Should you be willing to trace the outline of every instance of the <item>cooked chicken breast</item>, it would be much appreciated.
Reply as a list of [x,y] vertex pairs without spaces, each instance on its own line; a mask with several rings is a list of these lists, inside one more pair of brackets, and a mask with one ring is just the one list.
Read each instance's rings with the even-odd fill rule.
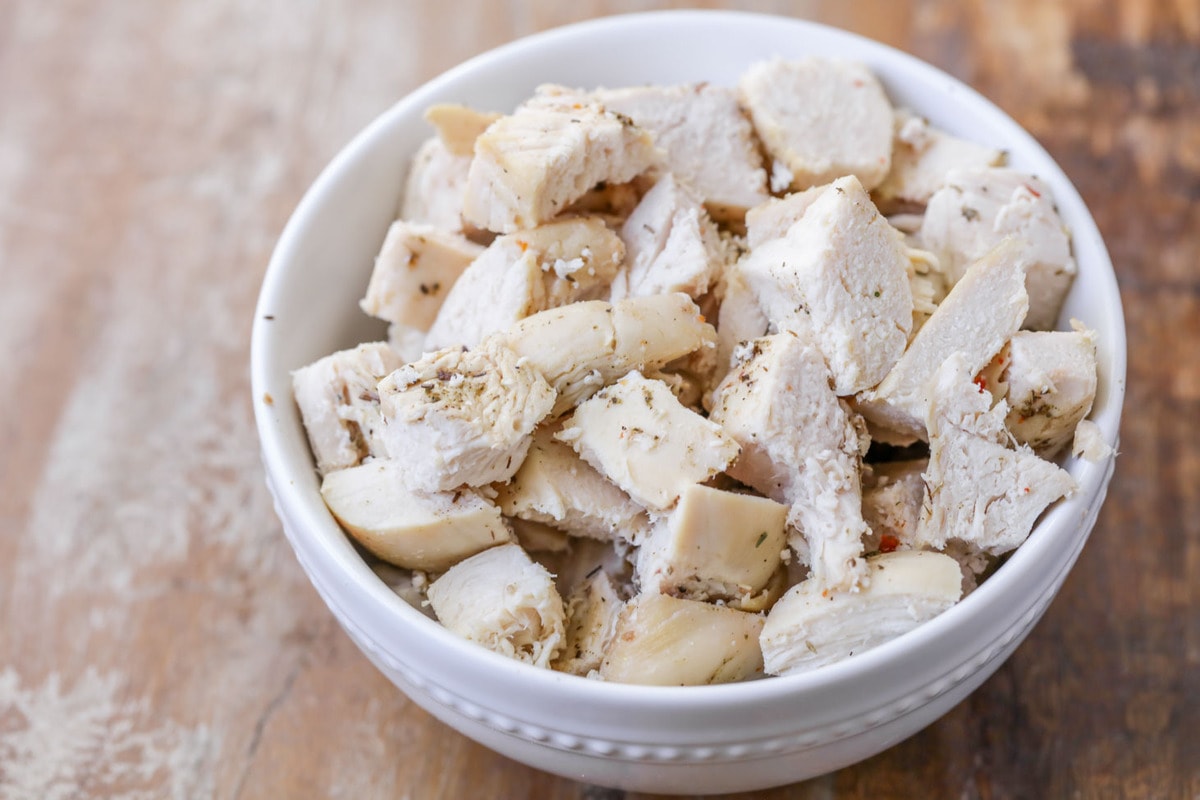
[[369,463],[329,473],[322,482],[321,494],[331,512],[348,532],[372,554],[397,566],[434,572],[444,571],[465,558],[490,547],[512,541],[512,535],[506,526],[496,505],[470,488],[441,493],[414,492],[406,488],[402,473],[408,466],[392,459],[378,459]]
[[859,433],[848,407],[832,392],[828,368],[813,340],[787,332],[753,340],[741,354],[741,358],[715,391],[711,416],[738,444],[742,451],[727,473],[776,501],[790,504],[789,523],[799,530],[803,541],[789,540],[798,555],[809,558],[814,577],[830,588],[851,588],[862,575],[862,537],[869,531],[863,519],[860,474],[861,453]]
[[833,663],[894,639],[941,613],[961,598],[961,575],[958,563],[946,555],[931,552],[897,551],[867,558],[868,575],[860,590],[853,592],[830,592],[818,580],[810,579],[794,586],[768,612],[760,639],[766,672],[771,675],[793,675]]
[[771,198],[748,211],[746,217],[746,244],[752,250],[767,242],[784,237],[791,226],[800,219],[817,198],[828,188],[829,184],[823,184],[777,198]]
[[1027,448],[1009,449],[1004,420],[1009,407],[1002,401],[992,407],[992,395],[972,381],[975,372],[964,354],[954,352],[936,372],[931,388],[927,421],[931,454],[926,475],[927,493],[916,539],[917,545],[940,549],[951,539],[959,539],[993,555],[1001,555],[1021,545],[1029,535],[1038,517],[1052,502],[1075,491],[1076,485],[1070,474],[1053,463],[1040,458]]
[[589,463],[639,503],[654,512],[668,511],[690,485],[704,481],[724,470],[737,454],[739,446],[719,426],[681,405],[664,382],[646,379],[640,372],[633,371],[580,404],[557,435],[559,440],[567,443]]
[[399,215],[402,220],[431,225],[447,232],[462,232],[463,226],[462,210],[471,159],[469,155],[457,155],[450,151],[442,140],[436,136],[430,138],[419,148],[410,165]]
[[1064,299],[1077,270],[1071,251],[1069,232],[1058,214],[1047,184],[1033,176],[1003,167],[952,171],[946,178],[946,185],[935,193],[929,201],[921,231],[922,245],[935,253],[952,283],[959,279],[973,262],[995,247],[1003,239],[1010,236],[1022,241],[1028,264],[1026,282],[1030,307],[1023,326],[1033,330],[1054,329]]
[[534,561],[516,544],[504,544],[483,551],[457,564],[428,586],[427,596],[438,620],[452,632],[502,655],[541,667],[547,667],[563,648],[565,620],[563,604],[549,572]]
[[1004,163],[1004,151],[958,138],[936,128],[925,119],[906,109],[897,109],[895,116],[895,136],[892,149],[891,168],[885,179],[874,191],[881,204],[904,208],[921,207],[928,203],[933,194],[945,185],[950,172],[957,170],[993,167]]
[[893,132],[893,108],[875,75],[863,64],[817,58],[794,61],[768,60],[749,67],[739,81],[739,96],[768,152],[791,172],[791,189],[800,190],[854,174],[868,191],[880,183],[889,172]]
[[536,369],[524,363],[511,350],[491,340],[474,349],[450,348],[428,353],[418,361],[403,366],[379,382],[380,409],[385,423],[382,433],[388,455],[407,465],[402,474],[408,488],[420,491],[445,491],[464,486],[479,486],[508,479],[519,469],[531,442],[532,431],[554,406],[555,392]]
[[704,685],[744,680],[762,674],[762,653],[758,642],[764,619],[760,616],[726,607],[658,594],[641,594],[632,600],[623,610],[599,671],[599,676],[607,681],[651,685]]
[[706,84],[670,86],[644,86],[599,90],[593,94],[607,109],[627,116],[653,136],[656,144],[665,152],[665,166],[668,171],[695,189],[715,219],[738,222],[748,209],[767,199],[767,178],[751,124],[741,109],[734,89]]
[[625,116],[610,112],[595,102],[552,105],[547,103],[527,104],[514,113],[496,120],[475,140],[474,155],[469,168],[463,211],[466,220],[486,230],[508,233],[547,222],[599,183],[625,183],[657,163],[659,155],[651,136]]
[[556,670],[586,677],[599,670],[605,654],[617,632],[617,624],[625,604],[611,578],[603,571],[597,571],[573,592],[566,601],[565,645],[552,666]]
[[876,209],[854,176],[839,179],[817,197],[782,239],[771,240],[750,251],[739,263],[768,318],[777,330],[812,334],[829,364],[837,395],[847,396],[877,384],[902,354],[913,320],[913,300],[908,278],[908,258],[899,237]]
[[573,535],[608,541],[619,538],[639,545],[650,530],[650,520],[645,510],[612,482],[579,457],[571,447],[554,438],[559,426],[547,424],[535,431],[532,444],[520,468],[509,482],[496,487],[496,501],[505,515],[545,523]]
[[392,323],[411,326],[424,331],[432,324],[443,301],[458,278],[473,260],[483,252],[483,248],[459,234],[444,231],[431,225],[397,220],[390,227],[375,263],[366,294],[359,304],[365,313]]
[[357,465],[367,458],[385,456],[377,383],[384,377],[402,365],[402,359],[385,342],[373,342],[334,353],[292,373],[293,392],[315,458],[318,472],[323,474]]
[[449,152],[457,156],[472,157],[474,150],[475,140],[494,122],[502,115],[497,113],[480,111],[463,105],[450,103],[440,103],[429,107],[424,114],[425,119],[436,129],[438,136]]

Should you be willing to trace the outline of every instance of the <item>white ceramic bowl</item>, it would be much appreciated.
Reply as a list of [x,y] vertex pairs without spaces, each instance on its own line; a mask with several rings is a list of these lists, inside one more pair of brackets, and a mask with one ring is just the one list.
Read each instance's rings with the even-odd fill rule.
[[470,60],[410,94],[358,135],[325,170],[303,199],[282,235],[265,277],[253,330],[252,381],[264,463],[276,508],[300,563],[349,636],[391,681],[434,716],[490,748],[529,765],[591,783],[643,791],[702,793],[741,791],[788,783],[834,770],[882,751],[939,718],[991,675],[1029,633],[1059,589],[1094,526],[1113,464],[1066,461],[1081,489],[1046,514],[1029,539],[988,582],[949,611],[897,640],[809,674],[723,686],[651,687],[608,684],[546,671],[505,659],[456,637],[399,599],[370,570],[324,507],[300,418],[290,398],[289,371],[334,351],[384,334],[357,310],[373,260],[397,208],[408,159],[430,130],[420,116],[429,104],[448,100],[504,112],[546,81],[578,86],[707,81],[731,86],[745,66],[764,57],[819,55],[855,59],[872,67],[896,104],[912,107],[949,132],[1007,149],[1012,164],[1046,179],[1073,234],[1079,271],[1062,318],[1077,317],[1099,332],[1100,385],[1093,415],[1108,442],[1115,445],[1126,377],[1124,325],[1117,285],[1103,242],[1076,190],[1044,150],[1011,119],[967,86],[911,56],[844,32],[790,19],[722,12],[666,12],[608,18],[532,36]]

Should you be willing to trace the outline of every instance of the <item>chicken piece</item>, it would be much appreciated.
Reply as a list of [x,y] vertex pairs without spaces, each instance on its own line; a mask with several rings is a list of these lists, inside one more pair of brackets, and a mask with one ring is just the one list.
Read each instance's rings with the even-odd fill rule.
[[895,116],[895,131],[890,170],[885,180],[874,191],[879,203],[894,208],[919,208],[926,205],[934,193],[945,185],[948,174],[955,170],[995,167],[1003,163],[1005,156],[1002,150],[955,137],[930,125],[928,121],[906,109],[897,109]]
[[410,165],[399,215],[400,218],[415,223],[428,224],[450,233],[464,231],[462,211],[471,157],[452,153],[441,139],[435,136],[430,138],[419,148]]
[[752,250],[770,241],[783,238],[791,226],[800,219],[817,198],[827,189],[829,185],[821,185],[788,194],[781,198],[772,198],[749,210],[746,215],[746,245]]
[[1072,440],[1077,424],[1090,412],[1097,388],[1097,370],[1094,332],[1086,329],[1071,331],[1020,331],[1015,333],[1000,357],[1006,357],[1002,379],[1010,409],[1006,421],[1007,427],[1017,441],[1030,447],[1042,458],[1052,459]]
[[545,311],[522,320],[496,337],[538,369],[559,394],[552,414],[560,415],[611,382],[633,369],[654,370],[700,348],[713,346],[716,336],[713,327],[705,322],[694,302],[683,293],[630,298],[611,304],[600,301],[581,302]]
[[740,108],[734,89],[706,84],[669,86],[645,86],[598,90],[593,94],[607,109],[627,116],[653,136],[657,145],[664,150],[666,169],[695,189],[715,219],[735,223],[741,220],[747,210],[767,199],[767,178],[751,124]]
[[390,227],[375,264],[365,297],[359,302],[364,313],[397,324],[403,324],[426,331],[433,322],[443,299],[469,264],[483,252],[483,248],[458,234],[445,232],[430,225],[397,220]]
[[920,517],[925,491],[924,472],[928,464],[927,458],[874,464],[864,474],[862,507],[863,519],[872,531],[864,540],[864,551],[911,549]]
[[857,63],[817,58],[792,61],[777,59],[757,63],[744,72],[739,82],[739,95],[763,144],[773,158],[783,163],[792,176],[791,188],[798,191],[853,174],[868,191],[880,183],[889,172],[893,137],[893,108],[878,80],[866,66]]
[[565,532],[540,522],[514,517],[507,517],[506,520],[511,528],[517,543],[527,552],[532,554],[563,553],[569,551],[571,544],[571,537]]
[[1072,455],[1093,462],[1100,462],[1113,456],[1116,452],[1115,447],[1107,442],[1099,425],[1091,420],[1083,419],[1077,424],[1072,444]]
[[868,578],[858,592],[828,592],[819,581],[810,579],[794,586],[774,605],[768,614],[760,638],[766,672],[771,675],[797,674],[840,661],[889,641],[913,629],[954,605],[961,597],[961,575],[958,563],[946,555],[930,552],[898,551],[868,557]]
[[997,557],[980,550],[972,544],[956,539],[952,539],[947,541],[941,552],[955,560],[959,565],[962,578],[962,590],[964,598],[977,589],[985,573],[995,567],[998,562]]
[[676,508],[660,522],[640,549],[637,562],[637,573],[641,590],[698,600],[748,601],[763,591],[782,564],[781,554],[787,546],[785,535],[786,505],[755,495],[734,493],[694,484],[685,489]]
[[429,494],[407,490],[402,475],[407,466],[395,460],[379,459],[369,463],[329,473],[322,482],[321,493],[326,505],[341,524],[362,546],[381,559],[405,568],[437,572],[444,571],[463,559],[490,547],[511,541],[512,537],[496,505],[471,489]]
[[608,681],[648,685],[704,685],[739,681],[762,675],[763,664],[758,638],[764,622],[761,616],[725,607],[659,594],[641,594],[628,603],[621,613],[616,632],[605,654],[598,675]]
[[928,383],[944,360],[956,351],[965,355],[973,375],[984,367],[1020,327],[1028,308],[1028,298],[1025,288],[1026,249],[1015,240],[1005,240],[973,265],[954,287],[913,339],[897,363],[877,386],[859,394],[856,408],[874,425],[916,438],[926,439],[924,419],[929,405]]
[[860,436],[848,406],[830,390],[829,371],[817,347],[811,340],[788,332],[753,340],[715,392],[711,420],[721,425],[742,449],[727,473],[771,498],[790,505],[788,522],[801,533],[789,536],[789,542],[798,555],[809,560],[814,577],[831,588],[851,588],[862,575],[862,537],[869,531],[862,517]]
[[486,129],[502,115],[492,112],[482,112],[463,105],[450,103],[440,103],[429,107],[424,114],[425,119],[436,129],[438,136],[449,152],[456,156],[464,156],[469,158],[473,155],[475,141]]
[[517,544],[504,544],[483,551],[457,564],[428,586],[427,597],[438,619],[449,630],[494,652],[539,667],[548,668],[563,647],[565,631],[565,615],[562,601],[547,570],[534,562]]
[[354,466],[371,457],[383,456],[386,452],[382,437],[382,424],[377,386],[379,380],[403,364],[400,358],[385,342],[372,342],[334,353],[292,373],[293,391],[320,475]]
[[1069,231],[1057,212],[1047,185],[1033,176],[1002,167],[952,171],[946,178],[946,185],[937,191],[929,201],[921,231],[922,245],[936,254],[952,286],[962,276],[971,264],[1009,236],[1021,240],[1026,250],[1024,257],[1028,263],[1026,281],[1029,299],[1029,310],[1023,326],[1033,330],[1054,329],[1064,299],[1077,271],[1072,255]]
[[718,311],[716,354],[717,366],[712,379],[718,383],[732,366],[735,349],[743,343],[765,335],[769,327],[769,321],[759,305],[753,289],[738,265],[734,264],[725,270],[722,286],[723,298]]
[[817,197],[782,239],[765,242],[738,263],[756,293],[757,299],[776,330],[813,334],[831,370],[835,392],[841,396],[851,395],[879,383],[903,352],[913,320],[913,300],[907,272],[908,264],[905,249],[894,231],[875,208],[855,176],[838,179]]
[[706,293],[723,268],[725,260],[724,249],[716,227],[693,192],[668,173],[645,195],[621,228],[620,235],[625,245],[627,260],[625,269],[618,272],[611,286],[611,300],[619,300],[626,297],[682,292],[696,299]]
[[574,591],[566,601],[565,647],[552,665],[555,670],[586,677],[600,669],[605,653],[616,634],[617,625],[624,602],[608,574],[599,570]]
[[416,362],[401,367],[379,382],[380,409],[385,422],[383,437],[389,457],[406,463],[403,477],[408,488],[420,491],[442,491],[506,480],[519,469],[531,442],[532,431],[554,406],[555,393],[536,369],[522,363],[514,352],[492,341],[474,349],[450,348],[429,353]]
[[607,295],[611,281],[621,265],[626,250],[619,238],[598,219],[583,217],[560,220],[516,234],[499,237],[469,266],[450,290],[428,334],[425,348],[432,349],[458,344],[473,346],[488,334],[508,327],[517,321],[546,309]]
[[703,481],[722,471],[737,454],[738,446],[719,426],[681,405],[664,383],[646,378],[634,370],[580,404],[557,435],[559,440],[567,443],[589,463],[639,503],[652,511],[660,512],[669,510],[689,486]]
[[1003,401],[992,407],[992,395],[972,381],[975,371],[962,353],[953,353],[937,371],[931,386],[927,423],[930,445],[930,458],[926,478],[927,492],[916,538],[916,545],[940,550],[949,539],[958,539],[992,555],[1001,555],[1018,547],[1029,535],[1038,516],[1052,502],[1075,491],[1075,480],[1063,469],[1039,457],[1026,447],[1008,449],[1004,420],[1008,407]]
[[474,157],[469,168],[463,212],[466,220],[484,229],[505,233],[536,226],[550,220],[600,182],[626,183],[657,162],[659,154],[650,135],[620,114],[610,113],[597,103],[580,103],[564,106],[530,103],[492,123],[475,141]]
[[505,515],[545,523],[573,535],[608,541],[620,538],[638,545],[650,530],[650,521],[645,510],[614,484],[584,461],[567,445],[554,439],[558,425],[542,425],[534,434],[532,444],[520,468],[508,483],[497,486],[496,501]]

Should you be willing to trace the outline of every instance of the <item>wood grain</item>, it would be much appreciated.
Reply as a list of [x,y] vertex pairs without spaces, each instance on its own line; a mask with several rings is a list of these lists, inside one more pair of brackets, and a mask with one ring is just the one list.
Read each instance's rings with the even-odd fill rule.
[[[274,240],[308,182],[353,133],[405,92],[464,58],[526,33],[599,15],[684,5],[646,2],[345,2],[181,3],[0,2],[0,348],[8,377],[0,408],[0,798],[624,797],[518,766],[451,732],[398,694],[351,645],[308,585],[285,542],[262,484],[246,378],[253,302]],[[1116,264],[1129,326],[1130,373],[1121,455],[1106,507],[1076,570],[1031,638],[990,681],[931,728],[862,765],[757,797],[1200,798],[1200,208],[1200,3],[1195,0],[780,2],[699,3],[793,15],[836,24],[907,50],[955,74],[998,102],[1047,146],[1090,203]]]

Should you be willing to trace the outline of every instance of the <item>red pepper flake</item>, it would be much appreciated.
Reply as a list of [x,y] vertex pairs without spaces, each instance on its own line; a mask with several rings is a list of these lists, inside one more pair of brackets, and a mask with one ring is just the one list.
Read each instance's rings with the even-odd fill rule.
[[1027,184],[1024,184],[1024,188],[1025,188],[1036,198],[1040,198],[1042,194]]
[[987,379],[983,375],[979,375],[975,377],[973,382],[979,389],[981,393],[987,390]]
[[896,536],[889,534],[884,534],[881,538],[879,546],[879,552],[884,553],[888,553],[896,551],[900,545],[900,541]]
[[1027,486],[1022,489],[1023,493],[1028,494],[1031,492],[1031,488]]

